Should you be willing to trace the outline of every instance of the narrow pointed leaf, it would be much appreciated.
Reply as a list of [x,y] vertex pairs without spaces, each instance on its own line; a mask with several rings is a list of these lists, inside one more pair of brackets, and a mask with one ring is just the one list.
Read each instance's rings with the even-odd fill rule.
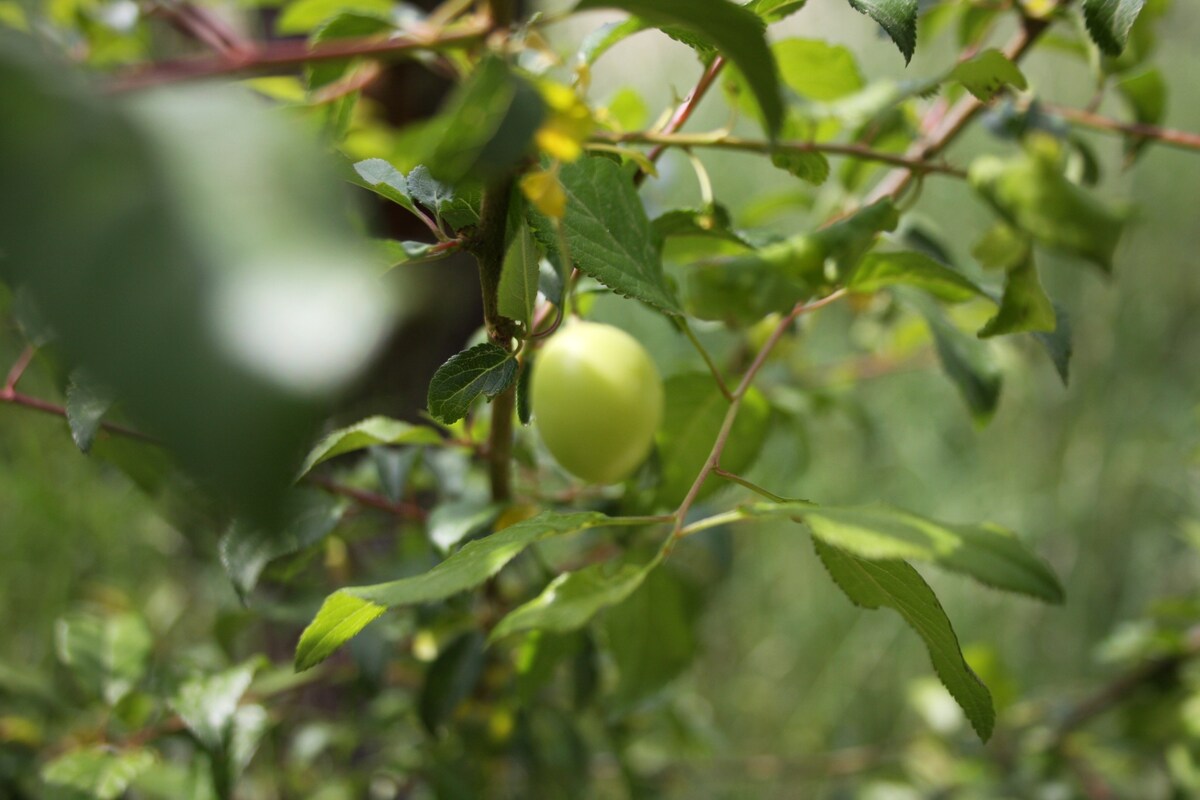
[[962,708],[981,740],[989,739],[994,726],[995,714],[989,691],[965,662],[957,637],[947,616],[933,591],[914,569],[903,561],[868,561],[814,538],[817,554],[836,584],[855,605],[870,609],[886,607],[896,610],[924,641],[936,673],[950,693]]
[[350,426],[333,431],[321,439],[308,454],[297,476],[301,478],[319,464],[340,455],[378,445],[422,444],[435,445],[442,442],[441,437],[431,427],[419,426],[382,416],[372,416]]
[[892,285],[910,285],[923,290],[940,299],[950,302],[960,302],[984,295],[981,289],[965,276],[922,253],[911,251],[901,252],[876,252],[866,255],[856,268],[847,286],[851,291],[871,293]]
[[885,30],[904,56],[906,63],[910,61],[915,51],[917,32],[918,0],[848,0],[854,9],[871,17]]
[[1053,332],[1057,323],[1055,308],[1042,285],[1031,253],[1023,262],[1008,271],[1004,291],[997,314],[989,320],[978,333],[981,338],[1023,332]]
[[528,228],[523,224],[518,234],[514,236],[504,260],[498,290],[499,311],[505,317],[520,322],[528,328],[532,317],[538,291],[540,251]]
[[1145,4],[1145,0],[1084,0],[1083,9],[1088,31],[1095,42],[1109,56],[1119,56],[1128,41],[1130,32],[1139,14]]

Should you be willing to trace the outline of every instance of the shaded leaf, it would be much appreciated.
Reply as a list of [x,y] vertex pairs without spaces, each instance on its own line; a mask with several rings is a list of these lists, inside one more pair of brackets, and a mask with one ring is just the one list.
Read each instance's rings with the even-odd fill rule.
[[482,191],[476,187],[455,186],[435,179],[425,165],[416,165],[409,173],[407,177],[408,188],[412,198],[434,213],[456,230],[477,224],[480,219],[480,211],[482,200]]
[[823,103],[840,99],[861,91],[866,84],[853,52],[849,48],[816,39],[789,38],[773,43],[772,48],[784,83],[801,97]]
[[947,320],[938,309],[929,304],[915,304],[926,320],[943,370],[958,390],[976,422],[983,423],[991,419],[998,404],[1002,382],[1001,374],[991,358],[984,343],[965,334]]
[[298,474],[298,478],[307,474],[316,466],[337,456],[378,445],[419,444],[434,445],[442,443],[442,437],[432,428],[412,424],[382,416],[372,416],[350,426],[333,431],[322,438],[308,454]]
[[353,175],[349,177],[350,181],[411,211],[415,211],[412,197],[409,192],[408,182],[404,175],[385,159],[373,158],[356,162],[352,165]]
[[418,700],[418,713],[425,728],[432,734],[436,734],[463,700],[468,696],[480,678],[484,662],[484,636],[479,632],[471,631],[459,637],[442,651],[426,671],[426,678]]
[[500,508],[494,504],[470,500],[445,501],[436,506],[430,514],[428,522],[428,536],[430,541],[444,553],[465,539],[489,528],[499,514]]
[[261,573],[270,561],[289,554],[298,552],[324,539],[340,522],[347,507],[346,501],[321,492],[297,489],[287,500],[289,512],[284,523],[278,531],[265,531],[236,520],[219,542],[219,557],[225,572],[244,601],[255,586]]
[[1033,335],[1051,360],[1064,386],[1069,383],[1069,369],[1070,359],[1073,353],[1072,332],[1069,318],[1065,309],[1054,303],[1055,325],[1053,332],[1035,332]]
[[450,424],[464,417],[475,399],[481,395],[492,398],[513,384],[517,375],[518,363],[512,354],[492,342],[485,342],[453,356],[438,369],[431,381],[428,394],[428,406],[431,416],[445,424]]
[[[394,30],[395,26],[387,16],[386,9],[384,13],[366,13],[362,11],[347,11],[325,21],[317,26],[308,39],[311,46],[338,39],[366,37]],[[309,92],[322,88],[342,78],[352,63],[352,59],[333,59],[309,63],[305,68],[305,78]],[[338,5],[345,7],[339,0]]]
[[814,538],[815,550],[834,581],[854,604],[869,609],[888,607],[897,611],[925,642],[936,673],[963,710],[980,738],[986,742],[992,733],[995,715],[990,693],[963,659],[958,639],[942,607],[932,590],[914,569],[902,561],[867,561]]
[[540,251],[527,227],[523,224],[518,234],[514,236],[504,259],[498,291],[499,311],[504,317],[521,322],[528,330],[532,317],[538,292]]
[[784,117],[776,65],[767,44],[763,20],[751,11],[724,0],[582,0],[575,6],[578,11],[601,8],[618,8],[649,21],[658,27],[678,25],[699,35],[705,41],[710,43],[738,68],[745,77],[761,108],[768,133],[772,136],[778,133]]
[[751,0],[744,6],[757,14],[768,24],[779,21],[802,9],[806,5],[806,0]]
[[814,185],[819,186],[827,180],[830,172],[830,165],[827,157],[822,152],[793,149],[778,149],[771,153],[771,162],[773,166],[786,171],[792,175]]
[[978,332],[978,337],[985,338],[998,335],[1022,332],[1053,332],[1056,324],[1056,316],[1053,304],[1043,288],[1031,253],[1024,261],[1008,270],[1003,294],[998,311]]

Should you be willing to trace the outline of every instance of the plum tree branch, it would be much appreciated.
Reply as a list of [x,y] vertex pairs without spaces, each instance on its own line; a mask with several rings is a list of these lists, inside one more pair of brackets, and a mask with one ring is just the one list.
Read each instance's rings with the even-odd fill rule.
[[742,403],[754,380],[775,347],[786,332],[799,317],[824,307],[845,296],[848,292],[843,288],[815,301],[798,303],[776,326],[749,366],[734,390],[731,401],[711,450],[702,467],[684,499],[674,513],[674,526],[670,542],[664,552],[669,553],[675,541],[683,535],[686,516],[705,482],[719,467],[720,459],[728,440]]
[[[661,134],[668,135],[676,133],[688,121],[723,69],[725,62],[723,57],[717,56],[706,69],[697,83],[675,110],[662,129]],[[670,145],[660,142],[650,152],[647,157],[652,164],[656,162]],[[634,178],[635,185],[640,185],[648,175],[645,171],[639,171]]]
[[1044,103],[1042,107],[1047,113],[1061,117],[1073,125],[1103,132],[1121,135],[1141,140],[1151,140],[1163,145],[1181,149],[1200,151],[1200,133],[1179,130],[1141,123],[1127,123],[1084,109],[1077,109]]
[[773,143],[763,140],[746,138],[723,134],[683,134],[640,131],[623,133],[600,132],[592,136],[594,140],[612,144],[655,144],[660,147],[706,148],[766,154],[774,152],[815,153],[856,158],[862,160],[889,164],[905,169],[905,174],[931,173],[966,179],[964,170],[942,162],[874,149],[861,144],[800,141],[781,141]]
[[439,31],[428,36],[402,35],[383,40],[372,37],[347,39],[311,47],[306,41],[292,40],[247,43],[243,48],[211,56],[157,62],[118,74],[109,86],[114,91],[128,91],[181,81],[238,74],[268,74],[285,73],[310,63],[361,57],[388,60],[408,57],[417,53],[435,51],[474,44],[483,40],[487,29],[479,20],[452,31]]

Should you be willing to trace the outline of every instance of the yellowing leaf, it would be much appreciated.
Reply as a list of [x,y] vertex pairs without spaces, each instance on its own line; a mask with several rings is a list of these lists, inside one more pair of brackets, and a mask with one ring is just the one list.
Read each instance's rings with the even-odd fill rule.
[[597,125],[588,107],[571,88],[561,84],[550,82],[541,82],[538,87],[550,114],[535,134],[535,142],[540,150],[555,159],[568,162],[577,160],[583,154],[583,145]]

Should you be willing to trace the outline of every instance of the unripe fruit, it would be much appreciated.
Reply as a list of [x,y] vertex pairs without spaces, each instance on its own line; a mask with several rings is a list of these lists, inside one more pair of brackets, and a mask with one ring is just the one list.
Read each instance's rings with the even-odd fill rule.
[[637,340],[618,328],[604,324],[576,321],[569,323],[548,341],[535,362],[531,394],[535,425],[548,449],[562,467],[585,481],[598,484],[616,483],[631,475],[649,454],[662,417],[663,383],[650,356]]

